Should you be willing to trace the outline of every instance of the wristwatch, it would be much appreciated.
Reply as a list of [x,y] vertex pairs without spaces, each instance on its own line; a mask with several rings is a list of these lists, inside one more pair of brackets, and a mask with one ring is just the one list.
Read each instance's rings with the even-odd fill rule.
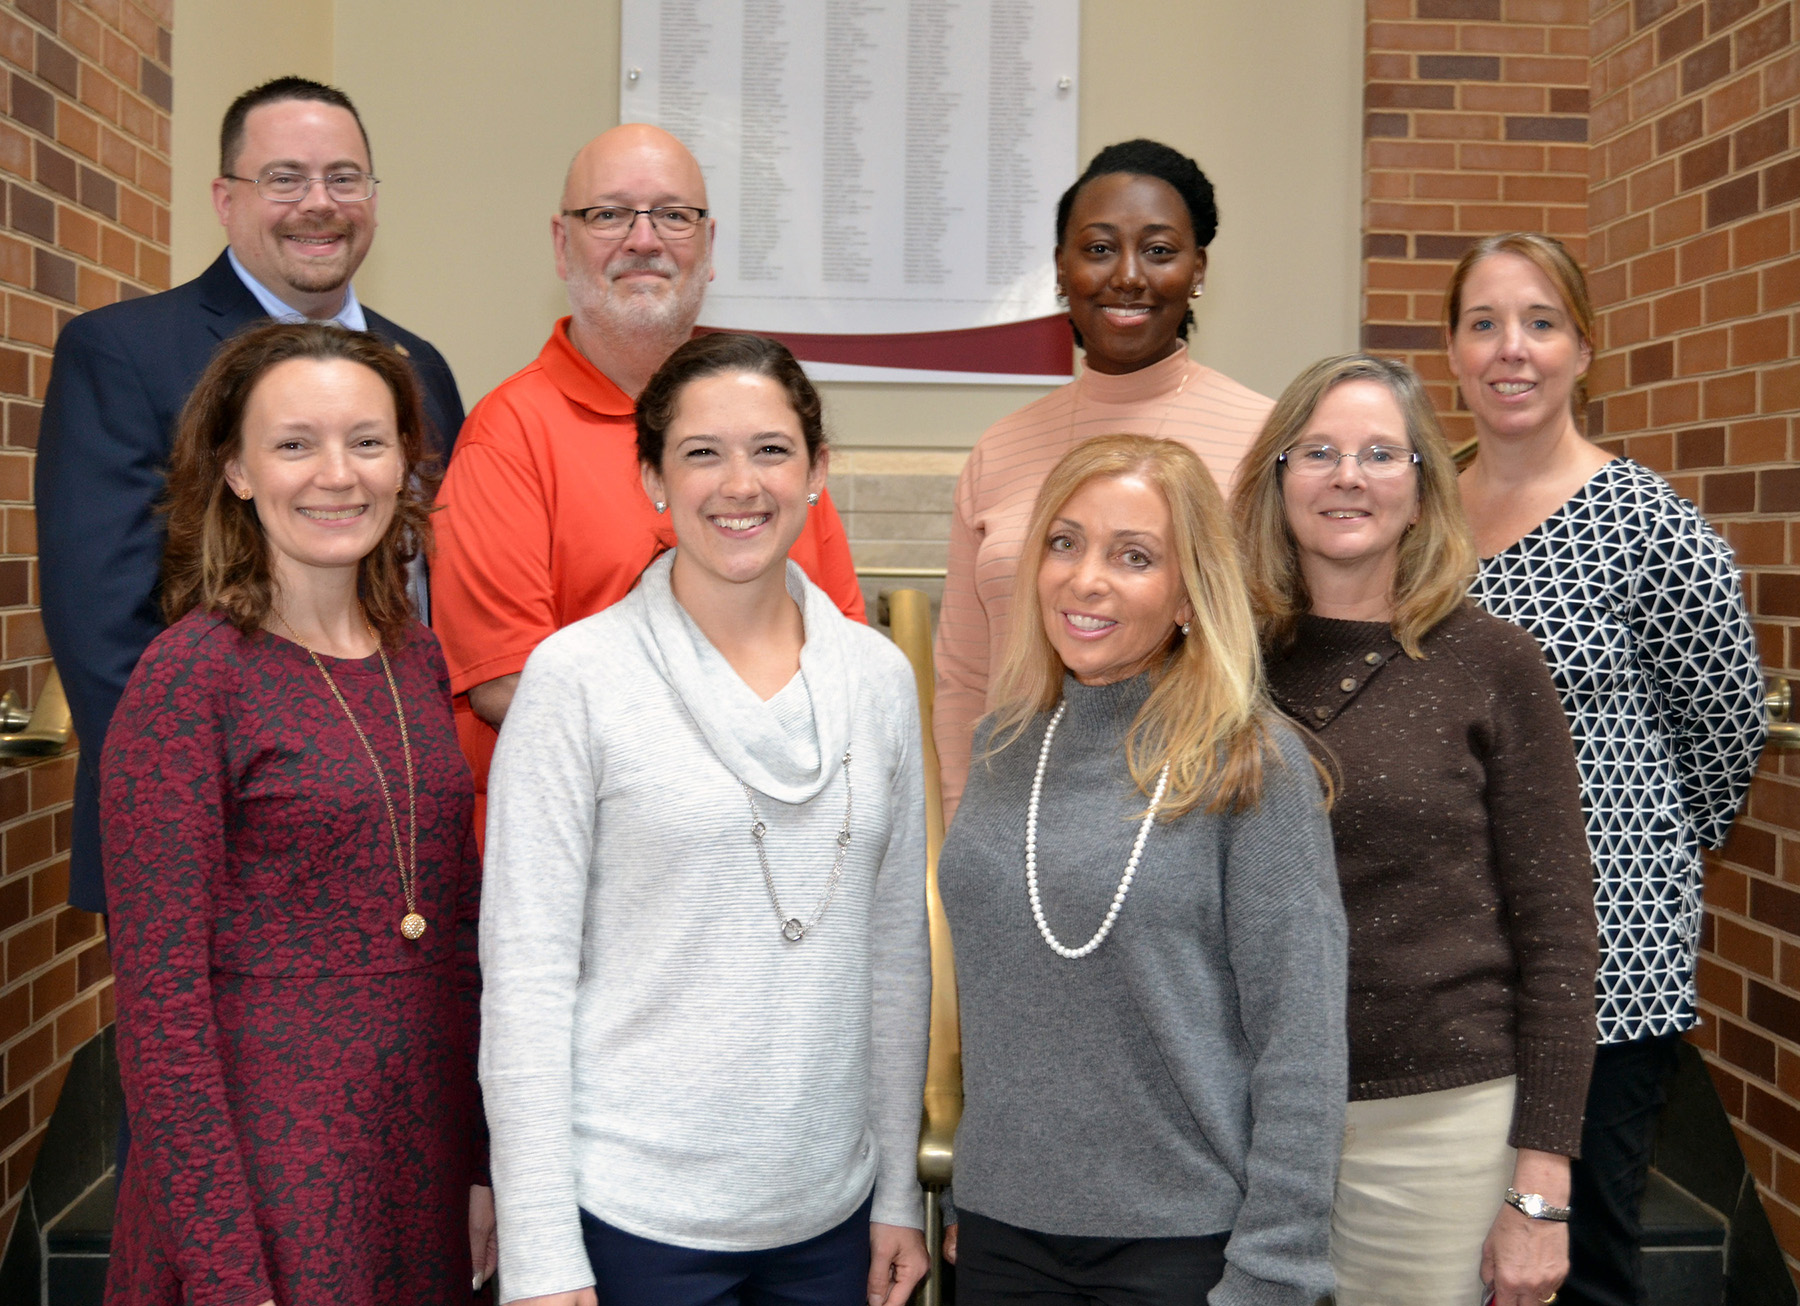
[[1559,1222],[1568,1222],[1571,1216],[1571,1207],[1551,1205],[1540,1193],[1521,1193],[1509,1186],[1505,1193],[1504,1201],[1530,1219]]

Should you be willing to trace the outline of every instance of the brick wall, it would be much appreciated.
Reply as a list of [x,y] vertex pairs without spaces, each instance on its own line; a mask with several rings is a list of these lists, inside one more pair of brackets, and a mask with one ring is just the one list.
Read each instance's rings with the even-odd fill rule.
[[[1800,681],[1800,511],[1800,363],[1800,65],[1792,0],[1368,0],[1365,162],[1365,347],[1409,359],[1425,377],[1455,439],[1472,435],[1444,366],[1438,324],[1442,285],[1471,237],[1514,227],[1563,237],[1587,265],[1600,321],[1587,422],[1592,438],[1663,473],[1725,533],[1745,570],[1765,665]],[[1800,1268],[1800,755],[1770,751],[1729,847],[1711,862],[1700,983],[1706,1024],[1696,1032],[1792,1268]]]
[[1475,237],[1509,229],[1545,231],[1566,240],[1579,257],[1584,251],[1587,216],[1589,82],[1587,0],[1367,0],[1363,348],[1402,358],[1420,372],[1454,442],[1473,436],[1467,419],[1456,414],[1457,398],[1444,357],[1438,320],[1449,270]]
[[[51,665],[38,613],[31,479],[38,416],[56,333],[76,312],[169,284],[170,65],[173,0],[11,0],[0,5],[0,177],[4,219],[0,226],[0,590],[0,684],[33,703]],[[0,1247],[6,1246],[30,1170],[73,1052],[113,1017],[109,972],[99,919],[66,906],[68,813],[75,763],[68,757],[26,768],[0,769]]]
[[[1800,61],[1793,4],[1739,0],[1596,0],[1592,16],[1592,171],[1590,265],[1604,348],[1591,376],[1590,430],[1604,444],[1661,471],[1726,534],[1743,568],[1766,667],[1793,678],[1800,664],[1800,522],[1800,472],[1795,466],[1800,367],[1793,360],[1800,293]],[[1700,982],[1706,1024],[1696,1032],[1791,1267],[1800,1265],[1800,890],[1800,755],[1770,750],[1730,845],[1708,870],[1708,913]]]

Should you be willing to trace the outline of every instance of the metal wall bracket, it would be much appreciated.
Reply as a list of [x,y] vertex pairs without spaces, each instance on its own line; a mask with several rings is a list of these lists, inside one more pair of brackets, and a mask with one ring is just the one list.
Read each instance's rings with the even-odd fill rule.
[[1785,750],[1800,749],[1800,723],[1791,722],[1792,694],[1790,683],[1782,677],[1770,676],[1766,682],[1766,706],[1770,724],[1769,729],[1768,746]]
[[10,690],[0,697],[0,765],[16,765],[57,755],[67,749],[72,737],[72,718],[59,674],[53,666],[35,707],[27,715],[20,706],[16,694]]

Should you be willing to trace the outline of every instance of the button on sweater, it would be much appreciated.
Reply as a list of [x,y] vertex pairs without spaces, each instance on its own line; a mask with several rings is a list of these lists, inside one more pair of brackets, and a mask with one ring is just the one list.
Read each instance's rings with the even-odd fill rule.
[[[1309,1306],[1332,1285],[1327,1259],[1329,1213],[1344,1112],[1344,925],[1333,872],[1329,831],[1313,767],[1292,731],[1272,722],[1278,755],[1265,759],[1264,795],[1255,810],[1213,815],[1200,808],[1151,829],[1138,872],[1111,935],[1087,958],[1066,960],[1047,947],[1029,913],[1024,866],[1024,820],[1048,714],[986,762],[978,741],[967,790],[940,859],[940,885],[954,939],[961,1008],[965,1108],[956,1143],[956,1204],[991,1218],[1046,1233],[1128,1238],[1230,1234],[1225,1278],[1209,1297],[1214,1306],[1255,1302]],[[1097,688],[1064,678],[1066,705],[1046,766],[1037,834],[1038,880],[1049,927],[1069,947],[1084,944],[1103,920],[1126,864],[1147,799],[1129,778],[1122,741],[1149,692],[1148,676]]]
[[1517,1074],[1518,1092],[1510,1140],[1513,1145],[1576,1156],[1596,1032],[1592,990],[1597,948],[1590,863],[1569,730],[1542,654],[1526,632],[1465,605],[1426,635],[1419,661],[1402,652],[1386,624],[1302,618],[1293,647],[1268,659],[1275,701],[1305,726],[1340,783],[1331,818],[1350,933],[1350,1099],[1390,1098],[1462,1086]]

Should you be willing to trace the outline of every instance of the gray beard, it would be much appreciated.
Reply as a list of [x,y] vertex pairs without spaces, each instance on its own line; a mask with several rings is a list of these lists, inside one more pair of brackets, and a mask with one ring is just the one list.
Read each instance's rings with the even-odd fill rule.
[[614,293],[610,285],[585,279],[570,279],[566,284],[571,311],[584,330],[597,339],[624,350],[639,352],[651,346],[660,346],[665,357],[690,338],[704,299],[707,269],[703,266],[693,269],[669,294]]

